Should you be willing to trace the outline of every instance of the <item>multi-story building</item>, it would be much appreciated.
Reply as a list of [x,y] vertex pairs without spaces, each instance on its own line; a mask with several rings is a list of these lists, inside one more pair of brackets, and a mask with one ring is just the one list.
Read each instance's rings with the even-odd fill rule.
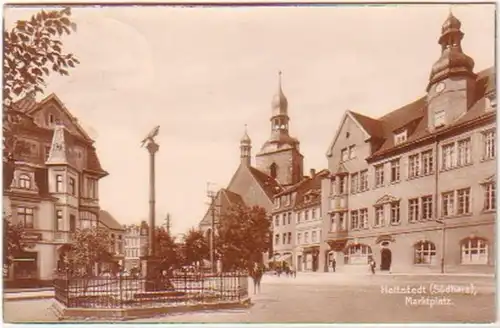
[[77,227],[86,227],[97,224],[99,217],[99,180],[108,174],[101,166],[94,146],[94,142],[87,134],[56,95],[52,94],[39,102],[29,96],[16,103],[16,107],[24,117],[23,122],[16,130],[17,142],[10,159],[3,163],[4,212],[14,223],[21,222],[26,230],[26,237],[30,242],[25,252],[16,257],[6,279],[50,280],[64,249],[62,246],[71,242],[71,236]]
[[124,266],[125,254],[124,242],[126,234],[126,231],[123,227],[108,211],[100,210],[99,215],[99,226],[104,227],[108,230],[111,238],[114,242],[110,249],[110,251],[113,256],[113,262],[116,263],[122,267]]
[[376,119],[350,111],[346,112],[327,153],[331,176],[322,183],[323,211],[329,214],[323,222],[324,240],[321,259],[326,270],[334,257],[340,270],[351,271],[367,270],[368,259],[374,258],[380,270],[405,271],[493,271],[495,259],[496,161],[496,114],[495,69],[491,68],[475,73],[473,60],[462,51],[461,42],[464,34],[459,20],[451,13],[443,25],[440,38],[441,56],[432,68],[425,95],[417,100]]
[[129,270],[133,268],[140,268],[140,263],[141,257],[145,256],[145,247],[147,246],[148,230],[148,226],[146,222],[142,221],[140,225],[135,224],[127,225],[122,226],[125,230],[125,263],[124,265],[125,269]]
[[318,258],[322,232],[321,199],[321,181],[329,173],[325,170],[318,173],[312,168],[310,172],[310,177],[306,177],[301,181],[276,195],[274,199],[275,207],[272,212],[273,218],[273,260],[279,262],[285,261],[298,271],[318,271]]

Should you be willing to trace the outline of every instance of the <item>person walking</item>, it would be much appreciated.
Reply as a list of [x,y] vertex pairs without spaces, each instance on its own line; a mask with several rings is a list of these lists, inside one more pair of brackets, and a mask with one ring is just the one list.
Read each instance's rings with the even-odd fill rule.
[[332,260],[332,268],[333,272],[336,272],[336,261],[334,257]]
[[370,267],[372,274],[375,274],[375,271],[376,263],[373,258],[371,258],[370,265]]

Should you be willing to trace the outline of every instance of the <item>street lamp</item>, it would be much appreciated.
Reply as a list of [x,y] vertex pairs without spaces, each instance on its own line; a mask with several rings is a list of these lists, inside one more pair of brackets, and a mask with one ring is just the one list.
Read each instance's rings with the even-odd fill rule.
[[445,254],[445,233],[446,225],[444,220],[442,219],[437,219],[436,222],[440,224],[441,224],[441,235],[442,239],[441,244],[441,274],[444,274]]

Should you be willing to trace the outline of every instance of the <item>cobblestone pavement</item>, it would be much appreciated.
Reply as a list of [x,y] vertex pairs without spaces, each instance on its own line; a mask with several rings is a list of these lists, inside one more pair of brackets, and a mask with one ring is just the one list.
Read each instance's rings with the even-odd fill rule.
[[[266,276],[263,281],[261,294],[252,295],[253,305],[250,309],[189,313],[135,320],[135,322],[199,322],[250,322],[261,323],[287,322],[358,323],[387,323],[432,322],[453,323],[486,323],[495,321],[495,280],[489,277],[441,276],[343,276],[331,274],[303,274],[294,278]],[[8,322],[53,322],[57,319],[47,310],[51,303],[50,299],[35,301],[12,301],[4,303],[4,320]],[[429,294],[428,290],[433,283],[439,286],[465,286],[472,282],[476,295],[458,294]],[[426,294],[407,294],[383,293],[382,289],[388,290],[398,287],[403,288],[407,286],[421,289],[426,288]],[[431,300],[438,302],[431,306]]]

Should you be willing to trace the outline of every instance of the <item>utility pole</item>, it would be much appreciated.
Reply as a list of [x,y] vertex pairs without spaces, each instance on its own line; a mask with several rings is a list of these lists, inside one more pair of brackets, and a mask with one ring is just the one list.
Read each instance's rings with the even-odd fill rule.
[[211,230],[209,243],[210,253],[210,261],[212,268],[212,272],[215,273],[216,271],[216,259],[215,252],[216,246],[215,241],[216,219],[216,208],[221,206],[216,204],[217,192],[209,189],[211,184],[209,181],[207,184],[207,196],[211,199],[209,204],[211,213]]

